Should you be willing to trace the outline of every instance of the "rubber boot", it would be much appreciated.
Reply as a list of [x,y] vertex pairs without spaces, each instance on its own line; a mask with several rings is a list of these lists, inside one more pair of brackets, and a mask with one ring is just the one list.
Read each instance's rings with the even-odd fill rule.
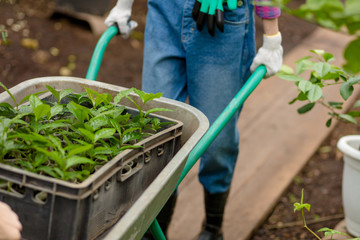
[[199,235],[198,240],[223,240],[222,227],[223,218],[226,202],[228,197],[229,191],[222,193],[211,194],[205,190],[205,203],[206,219],[203,225],[203,230]]
[[[171,219],[174,212],[175,207],[177,199],[177,193],[173,193],[168,200],[156,218],[166,238],[167,238],[167,231],[170,224]],[[150,230],[148,230],[143,237],[142,240],[154,240],[154,238],[151,233]]]

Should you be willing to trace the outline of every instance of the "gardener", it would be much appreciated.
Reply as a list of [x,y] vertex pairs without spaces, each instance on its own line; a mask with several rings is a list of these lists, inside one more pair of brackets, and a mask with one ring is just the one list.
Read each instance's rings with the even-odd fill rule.
[[[264,64],[267,69],[266,77],[273,75],[280,69],[282,62],[282,56],[281,35],[278,29],[277,17],[281,14],[278,8],[260,6],[256,6],[256,14],[262,18],[264,31],[263,44],[255,57],[254,15],[251,0],[229,0],[223,5],[223,0],[202,0],[201,4],[195,0],[149,0],[145,36],[142,87],[145,92],[162,92],[165,97],[181,101],[188,99],[189,103],[203,112],[212,124],[240,89],[251,73],[259,64]],[[235,115],[201,158],[199,174],[199,179],[204,188],[205,197],[206,219],[203,229],[198,239],[223,239],[221,228],[224,210],[229,191],[238,154],[239,138],[236,126],[239,114]],[[117,23],[122,36],[127,38],[129,34],[138,24],[134,21],[130,21],[131,11],[133,0],[118,0],[117,4],[111,11],[105,22],[107,26]],[[176,201],[176,194],[173,194],[159,215],[158,220],[165,233]]]
[[20,231],[22,230],[22,226],[19,220],[17,215],[11,209],[8,205],[3,202],[0,202],[0,239],[15,240],[20,239],[21,237]]

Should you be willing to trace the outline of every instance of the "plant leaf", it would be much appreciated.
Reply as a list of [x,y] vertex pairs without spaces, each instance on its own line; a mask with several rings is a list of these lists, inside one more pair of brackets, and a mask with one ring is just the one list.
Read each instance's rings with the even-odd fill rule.
[[68,152],[67,157],[73,157],[71,156],[76,155],[87,151],[91,149],[94,146],[91,144],[90,144],[83,146],[79,145],[75,148]]
[[77,129],[81,132],[84,137],[88,138],[91,142],[95,142],[95,135],[93,133],[86,129],[81,128]]
[[0,86],[7,92],[13,101],[16,106],[18,106],[18,102],[17,104],[16,100],[12,94],[4,84],[0,82]]
[[344,69],[355,74],[360,72],[360,61],[358,61],[358,56],[360,56],[360,37],[358,37],[358,38],[349,43],[345,50],[344,51],[344,57],[347,62],[346,63],[343,67],[344,67]]
[[114,128],[115,128],[118,133],[119,133],[120,137],[122,136],[122,131],[121,126],[118,121],[114,120],[116,119],[111,119],[109,120],[111,124]]
[[130,132],[126,133],[124,132],[122,140],[123,145],[124,144],[131,141],[138,140],[142,138],[142,135],[140,133],[136,132]]
[[305,80],[301,80],[298,85],[299,89],[304,93],[305,93],[310,90],[312,85],[314,85],[309,81]]
[[31,108],[34,109],[40,105],[44,104],[43,103],[36,95],[30,95],[29,100]]
[[55,161],[60,167],[61,168],[65,167],[64,165],[64,161],[59,155],[57,152],[49,151],[46,149],[38,147],[34,147],[36,150],[37,151],[42,153],[49,157],[51,159]]
[[66,160],[66,169],[70,169],[68,168],[72,167],[76,165],[83,164],[94,164],[94,160],[93,162],[91,159],[84,157],[77,156],[73,156],[67,159]]
[[331,118],[329,119],[328,119],[326,123],[326,127],[330,127],[332,122],[332,118]]
[[112,153],[112,149],[111,151],[110,149],[106,147],[103,147],[99,146],[101,147],[97,147],[93,150],[93,154],[96,156],[97,155],[107,155]]
[[60,100],[58,91],[55,90],[55,89],[48,85],[46,85],[46,87],[52,94],[56,99],[59,104],[60,102]]
[[355,108],[360,106],[360,100],[357,100],[354,104],[353,108],[354,107]]
[[59,114],[63,111],[64,107],[61,105],[55,105],[53,106],[52,106],[50,110],[50,114],[48,115],[48,119],[52,118],[53,117],[58,114]]
[[347,82],[343,82],[345,83],[341,84],[340,90],[340,94],[344,100],[347,100],[352,94],[354,89],[352,85],[351,85]]
[[316,85],[312,84],[308,93],[308,98],[310,102],[314,102],[318,100],[322,97],[322,90],[320,86]]
[[41,166],[37,168],[37,172],[43,172],[48,175],[55,178],[60,179],[62,178],[53,170],[54,169],[48,166]]
[[129,96],[130,93],[133,92],[134,88],[131,88],[120,92],[115,96],[114,100],[114,104],[116,105],[125,97]]
[[299,114],[303,114],[311,110],[315,105],[315,103],[309,103],[307,104],[302,107],[301,107],[297,110]]
[[25,96],[20,102],[20,104],[21,104],[29,100],[31,96],[37,96],[47,92],[48,91],[40,91],[42,92],[33,93],[35,94]]
[[348,236],[347,234],[336,230],[325,227],[320,229],[319,228],[318,232],[324,232],[325,237],[330,236],[334,234],[336,234]]
[[301,77],[296,75],[286,74],[280,73],[276,75],[278,76],[278,77],[284,80],[296,82],[300,81],[304,81],[306,80]]
[[36,121],[37,121],[43,117],[43,116],[48,115],[49,112],[50,114],[51,107],[49,105],[45,104],[41,104],[34,108],[33,109],[35,116]]
[[67,104],[67,106],[68,110],[77,118],[80,123],[83,123],[84,121],[89,119],[89,115],[90,111],[89,109],[74,102],[71,102]]
[[302,73],[306,70],[309,70],[313,68],[314,62],[307,59],[302,59],[301,61],[297,61],[296,66],[296,74],[298,75]]
[[314,69],[318,75],[322,78],[327,74],[330,72],[331,68],[331,66],[327,63],[321,62],[319,62],[314,64]]
[[150,101],[154,99],[162,97],[162,93],[146,93],[140,90],[136,89],[134,89],[134,92],[139,95],[139,96],[142,100],[144,106],[148,101]]
[[[310,52],[314,53],[321,57],[325,54],[325,51],[321,49],[312,49],[314,50],[310,50]],[[314,0],[313,2],[315,2]]]
[[48,123],[41,125],[38,129],[39,133],[41,130],[45,130],[50,129],[50,130],[55,129],[67,127],[68,125],[64,123],[60,122],[51,122],[53,123]]
[[16,115],[16,111],[15,110],[9,103],[3,102],[1,103],[0,104],[0,116],[5,116],[11,118],[12,118]]
[[72,89],[64,89],[60,91],[59,98],[59,102],[64,98],[70,94],[75,90]]
[[326,62],[329,62],[335,60],[334,55],[330,53],[326,53],[328,52],[324,53],[323,57]]
[[114,128],[105,128],[98,130],[95,134],[94,139],[94,143],[98,141],[100,139],[108,138],[112,136],[113,136],[116,131]]
[[284,64],[283,63],[279,72],[280,73],[286,74],[290,74],[290,75],[294,74],[294,73],[293,69],[289,66]]
[[108,118],[104,115],[99,115],[91,119],[87,122],[85,123],[85,127],[93,132],[104,126],[108,125]]
[[351,115],[347,114],[339,114],[339,117],[344,120],[348,122],[350,122],[354,124],[357,124],[356,120]]

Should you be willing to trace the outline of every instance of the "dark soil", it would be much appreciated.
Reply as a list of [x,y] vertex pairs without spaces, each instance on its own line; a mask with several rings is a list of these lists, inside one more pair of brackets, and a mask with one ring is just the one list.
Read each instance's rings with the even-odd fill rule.
[[[70,75],[76,77],[85,77],[92,53],[99,37],[92,34],[88,23],[58,14],[54,14],[54,4],[49,0],[12,0],[12,4],[0,0],[0,24],[8,30],[8,36],[9,44],[0,46],[0,81],[10,88],[25,80],[37,77],[60,75]],[[292,227],[286,226],[300,220],[299,215],[293,213],[293,203],[300,200],[301,188],[304,188],[305,202],[312,204],[311,213],[306,215],[308,220],[320,220],[324,217],[330,217],[335,219],[307,225],[316,230],[323,226],[334,227],[342,218],[341,186],[342,168],[343,164],[340,155],[336,150],[336,142],[340,137],[349,133],[356,133],[360,129],[340,123],[297,177],[285,192],[273,212],[262,226],[254,233],[253,240],[266,239],[313,239],[299,223]],[[146,17],[146,0],[136,0],[133,10],[133,17],[140,25],[127,41],[117,36],[112,40],[107,48],[99,74],[98,81],[115,84],[120,86],[141,88],[142,51],[143,47],[143,34]],[[312,32],[316,26],[291,16],[283,14],[280,20],[280,28],[282,32],[284,52],[286,54]],[[257,21],[257,42],[259,45],[262,41],[261,21]],[[24,38],[30,38],[30,43],[22,43]],[[299,0],[293,3],[294,7],[304,1]]]
[[[251,240],[256,240],[271,239],[278,240],[307,239],[317,239],[307,231],[303,226],[300,212],[293,213],[293,204],[300,201],[302,188],[304,190],[304,203],[312,204],[310,212],[305,211],[305,215],[308,227],[314,231],[326,227],[334,229],[339,222],[344,219],[343,215],[341,189],[343,165],[342,154],[336,147],[337,142],[342,136],[354,134],[359,134],[360,127],[347,123],[339,122],[333,131],[321,145],[317,151],[302,170],[294,179],[288,188],[281,197],[278,203],[263,225],[255,232]],[[322,233],[318,233],[319,237],[323,237]]]

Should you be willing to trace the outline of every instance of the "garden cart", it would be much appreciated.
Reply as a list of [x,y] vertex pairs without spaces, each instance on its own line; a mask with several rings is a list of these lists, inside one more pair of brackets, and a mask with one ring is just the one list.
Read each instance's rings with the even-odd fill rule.
[[[0,189],[0,201],[7,202],[18,215],[24,227],[23,233],[25,238],[30,239],[140,239],[149,227],[156,239],[165,239],[155,218],[177,186],[230,119],[260,82],[266,72],[265,66],[260,66],[251,76],[245,85],[229,104],[210,128],[207,118],[198,110],[184,103],[165,98],[156,99],[148,103],[148,108],[166,108],[175,110],[170,112],[162,112],[158,115],[163,118],[175,122],[174,126],[144,140],[141,148],[126,150],[110,161],[84,181],[76,184],[40,175],[0,163],[0,179],[16,184],[25,189],[23,195],[19,196]],[[118,33],[118,29],[113,25],[102,35],[97,44],[85,79],[72,77],[44,77],[27,80],[10,89],[15,99],[19,102],[25,96],[46,90],[46,84],[58,90],[71,88],[76,92],[80,92],[86,87],[101,93],[115,95],[126,88],[95,81],[98,73],[105,50],[110,40]],[[5,92],[0,95],[0,102],[12,103],[11,97]],[[42,202],[33,197],[40,192],[48,194],[46,200]],[[126,107],[131,106],[132,102],[125,99],[123,103]],[[139,104],[141,99],[134,95],[132,100]],[[126,170],[131,166],[130,171]]]
[[[242,88],[227,106],[212,125],[210,127],[204,135],[191,151],[187,158],[184,168],[176,185],[177,187],[202,155],[229,121],[243,104],[248,97],[254,90],[265,76],[266,72],[265,66],[261,65],[254,71]],[[101,63],[101,59],[104,51],[104,46],[114,35],[118,34],[118,29],[113,26],[108,29],[103,35],[99,41],[99,47],[96,47],[94,53],[86,78],[89,79],[95,80]],[[105,239],[132,239],[133,235],[128,235],[125,238],[127,230],[124,227],[122,222],[120,220],[111,230]],[[159,240],[166,239],[156,219],[150,224],[150,229],[155,239]],[[141,234],[135,237],[134,239],[140,238]],[[139,226],[134,226],[134,228],[139,228]],[[167,199],[171,196],[168,194]],[[138,218],[142,218],[142,216],[138,216]],[[136,231],[129,231],[133,233]],[[166,201],[162,203],[165,204]]]

